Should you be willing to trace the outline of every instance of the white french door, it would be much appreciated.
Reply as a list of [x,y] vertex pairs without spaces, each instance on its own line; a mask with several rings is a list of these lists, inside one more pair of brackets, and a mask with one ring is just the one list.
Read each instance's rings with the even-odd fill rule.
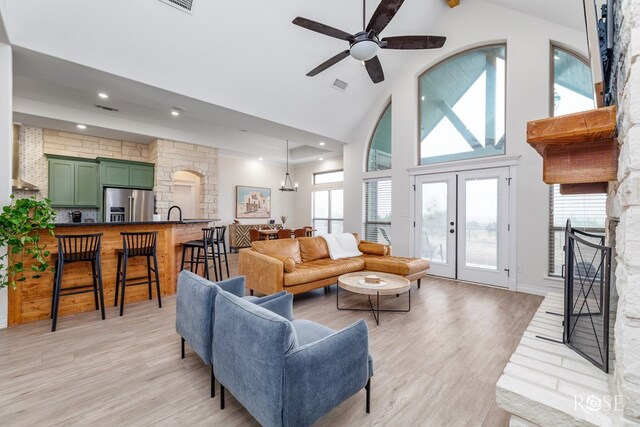
[[416,209],[415,238],[416,256],[429,259],[431,266],[429,273],[433,275],[502,287],[508,287],[509,267],[508,253],[509,243],[509,167],[496,168],[416,176]]

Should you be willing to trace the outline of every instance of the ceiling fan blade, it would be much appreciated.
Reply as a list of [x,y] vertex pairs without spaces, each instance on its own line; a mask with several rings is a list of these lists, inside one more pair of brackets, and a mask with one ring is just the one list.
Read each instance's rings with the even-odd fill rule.
[[339,62],[349,56],[350,54],[349,50],[344,50],[346,51],[341,52],[323,63],[318,66],[305,75],[312,77],[318,74]]
[[367,32],[373,31],[376,35],[381,33],[384,28],[386,27],[396,14],[405,0],[382,0],[373,14],[366,28]]
[[441,48],[444,44],[446,40],[446,37],[440,36],[398,36],[396,37],[389,37],[381,39],[381,47],[388,49],[428,49]]
[[374,83],[378,83],[384,81],[384,73],[379,59],[376,55],[375,57],[365,62],[365,67],[371,79]]
[[292,22],[294,24],[300,26],[309,30],[317,32],[325,35],[343,40],[350,41],[354,40],[354,36],[341,30],[304,18],[300,17],[296,17]]

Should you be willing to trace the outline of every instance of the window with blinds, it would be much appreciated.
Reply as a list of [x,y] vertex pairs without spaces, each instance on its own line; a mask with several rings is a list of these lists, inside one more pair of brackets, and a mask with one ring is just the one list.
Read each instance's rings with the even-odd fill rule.
[[[560,185],[551,185],[550,189],[549,236],[549,276],[561,276],[564,262],[564,231],[567,219],[571,220],[572,226],[595,234],[604,233],[606,214],[606,194],[566,195],[560,195]],[[593,86],[589,67],[582,59],[567,51],[553,46],[553,87],[551,95],[553,102],[553,115],[556,116],[595,108],[593,97]]]
[[391,180],[387,178],[385,179],[365,181],[364,202],[364,240],[387,244],[391,244],[390,238],[391,232]]

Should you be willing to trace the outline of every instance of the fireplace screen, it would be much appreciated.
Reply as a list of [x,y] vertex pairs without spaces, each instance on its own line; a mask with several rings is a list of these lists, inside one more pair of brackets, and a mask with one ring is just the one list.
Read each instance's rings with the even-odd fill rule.
[[565,299],[564,322],[564,343],[604,371],[608,373],[609,365],[609,308],[610,286],[611,248],[604,245],[604,236],[587,233],[572,228],[568,220],[565,235]]

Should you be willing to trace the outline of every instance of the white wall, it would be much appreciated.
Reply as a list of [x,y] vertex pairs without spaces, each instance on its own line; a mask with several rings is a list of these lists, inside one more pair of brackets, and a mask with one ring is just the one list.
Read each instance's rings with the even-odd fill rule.
[[362,230],[362,187],[365,151],[377,120],[390,96],[393,103],[392,128],[393,150],[393,167],[391,174],[393,180],[392,237],[395,254],[409,255],[413,230],[410,220],[410,199],[413,195],[407,168],[417,166],[418,76],[425,70],[452,55],[474,47],[505,41],[507,46],[506,79],[506,147],[507,155],[520,155],[518,170],[517,239],[517,262],[521,272],[517,275],[518,291],[541,293],[549,286],[562,286],[558,282],[545,279],[547,275],[548,187],[542,181],[542,159],[526,142],[526,121],[549,116],[550,64],[550,43],[555,42],[586,55],[586,39],[583,33],[482,1],[464,2],[438,21],[437,25],[429,31],[433,34],[445,33],[448,37],[444,48],[438,50],[410,53],[413,57],[406,65],[405,72],[390,85],[390,91],[369,107],[369,113],[344,150],[345,176],[345,230]]
[[[218,165],[219,169],[218,180],[218,210],[220,220],[219,224],[227,225],[233,222],[235,215],[235,195],[237,185],[264,187],[271,188],[271,203],[272,207],[271,216],[277,223],[281,223],[280,215],[288,215],[287,226],[296,222],[295,202],[300,193],[279,191],[285,172],[285,165],[265,163],[255,159],[233,157],[219,151]],[[241,224],[257,224],[268,223],[270,219],[240,219]]]
[[[299,183],[299,190],[296,199],[295,207],[296,215],[296,223],[291,225],[297,228],[311,224],[312,216],[312,202],[313,180],[313,173],[339,170],[343,169],[343,163],[342,158],[332,158],[321,161],[316,161],[296,166],[294,174],[295,178]],[[359,228],[351,230],[345,228],[345,232],[350,231],[360,231]]]
[[[12,152],[11,147],[12,135],[12,50],[10,46],[4,43],[0,43],[0,152],[8,155],[0,155],[0,207],[9,203],[11,190],[11,164]],[[0,292],[0,328],[7,327],[8,315],[7,290],[3,288]],[[5,251],[7,248],[0,248],[0,251]]]

